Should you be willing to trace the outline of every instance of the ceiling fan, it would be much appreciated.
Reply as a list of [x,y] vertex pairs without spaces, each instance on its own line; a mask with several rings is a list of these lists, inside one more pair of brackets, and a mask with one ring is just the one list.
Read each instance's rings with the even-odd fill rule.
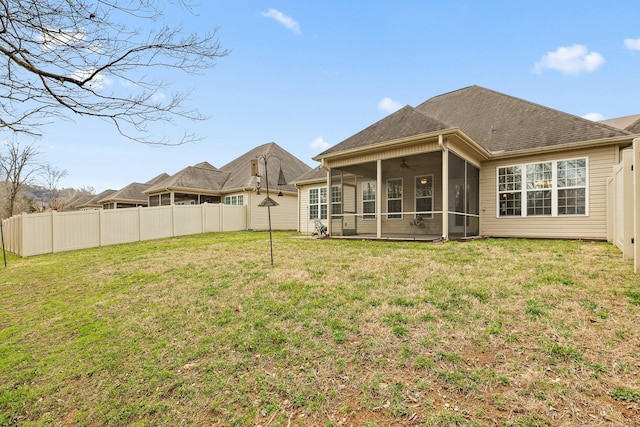
[[408,164],[407,165],[406,159],[402,159],[400,164],[399,167],[400,170],[413,170],[416,168],[414,167],[413,167]]

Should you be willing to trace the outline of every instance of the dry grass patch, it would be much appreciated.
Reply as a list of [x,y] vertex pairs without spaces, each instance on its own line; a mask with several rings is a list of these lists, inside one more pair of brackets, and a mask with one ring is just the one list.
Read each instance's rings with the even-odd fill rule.
[[640,311],[640,281],[616,249],[607,244],[582,242],[494,240],[439,244],[301,239],[286,233],[274,233],[274,267],[269,266],[268,234],[247,232],[194,236],[23,259],[11,258],[0,280],[0,361],[0,424],[120,425],[124,424],[385,426],[390,425],[542,426],[547,425],[635,425],[640,423],[640,342],[636,328]]

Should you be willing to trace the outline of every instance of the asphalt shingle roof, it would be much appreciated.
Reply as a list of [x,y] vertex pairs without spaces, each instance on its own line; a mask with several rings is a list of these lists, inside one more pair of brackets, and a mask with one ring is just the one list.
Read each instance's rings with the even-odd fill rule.
[[195,190],[193,189],[201,190],[205,189],[213,192],[221,190],[225,182],[228,178],[229,174],[218,169],[206,162],[202,162],[195,165],[187,167],[166,179],[158,181],[143,192],[146,194],[152,193],[166,189],[179,190]]
[[488,151],[497,152],[508,152],[631,135],[629,131],[618,129],[609,125],[592,121],[478,86],[471,86],[459,90],[436,96],[415,107],[407,106],[348,138],[315,157],[316,159],[332,154],[347,151],[398,139],[442,130],[458,128]]
[[[251,175],[251,160],[259,159],[259,166],[260,174],[264,176],[264,162],[260,157],[266,157],[268,169],[269,187],[275,189],[294,192],[298,190],[290,183],[295,179],[308,171],[312,168],[285,150],[274,142],[271,142],[257,147],[253,149],[220,168],[223,171],[229,174],[229,178],[225,183],[223,187],[223,191],[228,191],[249,188],[255,188],[256,183],[255,177]],[[277,186],[280,168],[282,168],[283,173],[287,182],[286,186]],[[261,186],[266,188],[266,182],[262,179]]]

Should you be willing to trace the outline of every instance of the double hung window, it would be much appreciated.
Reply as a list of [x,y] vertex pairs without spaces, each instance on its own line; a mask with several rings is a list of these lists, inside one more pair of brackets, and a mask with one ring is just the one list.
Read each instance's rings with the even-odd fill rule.
[[551,216],[574,215],[587,215],[587,204],[588,162],[586,158],[573,159],[541,162],[503,167],[498,167],[497,173],[498,216],[502,217],[525,216]]
[[416,177],[415,182],[415,208],[416,214],[424,218],[433,218],[433,175],[424,176]]
[[362,184],[362,205],[363,219],[376,219],[376,181],[369,181]]
[[309,220],[318,219],[327,219],[327,187],[320,187],[318,188],[313,188],[309,189]]
[[387,181],[387,218],[392,219],[402,219],[402,205],[403,187],[403,183],[402,179],[391,179]]

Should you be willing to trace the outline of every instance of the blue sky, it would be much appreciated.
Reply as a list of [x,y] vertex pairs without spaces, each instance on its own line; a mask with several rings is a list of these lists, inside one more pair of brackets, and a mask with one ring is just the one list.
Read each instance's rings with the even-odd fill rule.
[[478,85],[576,115],[603,119],[640,114],[640,7],[625,1],[321,1],[203,1],[194,9],[197,15],[171,14],[171,20],[198,31],[219,27],[219,42],[232,53],[199,77],[168,72],[164,77],[180,88],[195,88],[190,103],[210,118],[203,122],[178,123],[204,137],[201,142],[174,147],[151,147],[124,140],[112,127],[87,117],[44,127],[44,136],[37,141],[42,159],[69,173],[60,186],[120,189],[132,182],[144,182],[163,172],[172,174],[187,166],[206,160],[218,168],[258,145],[274,141],[312,167],[317,164],[311,158],[405,105],[416,106],[431,97],[472,85]]

